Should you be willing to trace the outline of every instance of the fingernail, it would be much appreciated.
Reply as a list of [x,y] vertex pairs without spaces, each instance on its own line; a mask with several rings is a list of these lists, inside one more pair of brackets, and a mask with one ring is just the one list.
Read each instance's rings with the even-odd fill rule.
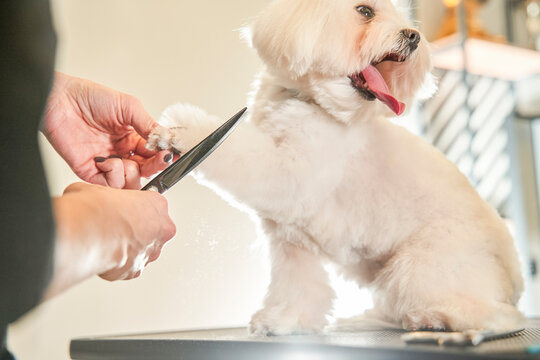
[[111,159],[114,158],[122,159],[122,157],[118,155],[113,155],[115,154],[111,155],[107,158]]
[[169,153],[163,157],[164,162],[168,163],[169,162],[173,159],[173,154],[171,153]]
[[107,160],[107,158],[103,157],[95,157],[94,160],[95,162],[100,163],[101,163]]

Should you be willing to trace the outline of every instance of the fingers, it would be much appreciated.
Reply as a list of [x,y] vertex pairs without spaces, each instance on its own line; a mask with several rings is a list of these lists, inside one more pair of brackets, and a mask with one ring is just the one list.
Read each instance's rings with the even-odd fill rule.
[[95,177],[93,182],[99,182],[100,178],[106,180],[104,185],[120,189],[124,188],[127,189],[141,189],[139,166],[137,162],[131,160],[119,158],[120,157],[112,156],[108,158],[98,157],[94,159],[97,168],[102,172],[101,177],[99,176]]
[[144,252],[138,254],[131,250],[132,254],[127,255],[127,261],[123,264],[116,268],[98,275],[106,280],[110,281],[121,280],[127,280],[135,278],[141,275],[147,262],[148,255]]
[[95,158],[95,166],[102,172],[93,177],[90,181],[93,183],[108,186],[115,188],[137,189],[141,189],[141,176],[148,178],[157,173],[165,169],[171,164],[175,157],[170,151],[160,151],[154,156],[148,159],[135,155],[128,159],[124,159],[117,157],[108,157],[110,158],[99,157]]
[[156,154],[152,157],[148,159],[141,159],[141,162],[139,162],[140,168],[140,175],[147,178],[166,168],[171,164],[174,159],[173,153],[167,150],[165,151],[161,151]]
[[124,188],[129,189],[137,190],[141,188],[140,176],[139,169],[139,165],[135,162],[130,160],[122,159],[122,162],[124,170],[124,175],[125,183]]
[[144,268],[150,263],[158,259],[166,242],[174,236],[174,231],[166,240],[156,241],[147,247],[145,251],[139,254],[133,254],[127,257],[127,261],[116,268],[98,275],[102,278],[109,281],[122,280],[127,280],[139,277],[143,272]]
[[140,139],[137,144],[135,151],[135,153],[142,156],[146,158],[150,158],[156,154],[156,150],[150,150],[146,147],[147,143],[146,139],[141,138]]
[[149,257],[147,263],[145,264],[148,264],[158,259],[161,254],[161,249],[156,249]]
[[108,158],[98,157],[94,159],[96,167],[102,172],[103,172],[108,186],[115,188],[120,189],[124,188],[126,180],[124,173],[124,167],[122,159],[114,158]]
[[[118,242],[107,241],[108,247],[107,252],[111,261],[108,267],[100,275],[103,279],[111,281],[132,279],[140,276],[145,266],[151,262],[158,259],[166,242],[173,238],[176,232],[176,227],[168,213],[168,202],[165,197],[157,193],[149,191],[124,191],[102,188],[104,192],[110,192],[105,197],[110,200],[119,199],[112,204],[118,204],[121,209],[120,223],[125,222],[125,226],[115,225],[115,234],[113,238]],[[77,189],[79,185],[75,184],[70,190]],[[121,231],[121,237],[117,236],[117,231]],[[112,160],[122,160],[120,159],[108,159]]]
[[160,219],[159,226],[160,224],[160,229],[158,233],[159,242],[163,244],[169,240],[175,235],[176,231],[176,227],[169,215],[168,208],[168,202],[166,198],[162,195],[156,192],[150,191],[148,192],[143,192],[145,196],[149,197],[154,207],[156,216]]
[[160,246],[156,246],[153,251],[149,256],[146,265],[152,262],[157,260],[160,256],[163,250],[163,249],[170,239],[172,239],[176,233],[176,229],[175,224],[171,222],[169,227],[168,228],[168,233],[165,234],[164,239]]

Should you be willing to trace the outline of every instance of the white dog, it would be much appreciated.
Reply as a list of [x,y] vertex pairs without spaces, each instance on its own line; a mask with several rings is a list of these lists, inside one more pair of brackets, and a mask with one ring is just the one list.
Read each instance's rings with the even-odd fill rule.
[[[320,331],[326,325],[334,297],[323,263],[328,260],[337,265],[345,276],[373,290],[374,315],[408,329],[438,329],[503,328],[516,326],[522,318],[516,307],[523,287],[518,259],[511,235],[494,209],[484,202],[458,169],[430,144],[388,121],[393,113],[400,114],[424,83],[431,66],[426,40],[399,13],[390,0],[275,0],[260,15],[252,27],[252,42],[266,66],[252,100],[249,117],[213,155],[198,168],[196,176],[256,211],[271,241],[272,275],[264,306],[251,320],[250,331],[256,334],[283,334]],[[223,121],[189,105],[175,105],[166,110],[149,140],[150,148],[175,148],[185,153]]]

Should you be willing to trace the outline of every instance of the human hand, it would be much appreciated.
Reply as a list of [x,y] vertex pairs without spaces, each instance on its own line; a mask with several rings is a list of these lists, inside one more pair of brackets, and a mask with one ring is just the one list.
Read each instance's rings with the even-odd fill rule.
[[97,274],[104,279],[111,281],[138,277],[146,265],[159,257],[164,244],[174,236],[176,229],[168,214],[167,201],[162,195],[151,191],[118,190],[97,185],[78,183],[69,186],[61,197],[53,199],[53,204],[57,227],[56,236],[55,264],[53,278],[45,297],[49,297],[89,277]]
[[42,128],[44,134],[55,149],[81,179],[93,183],[117,188],[140,189],[140,177],[148,177],[166,168],[172,160],[174,155],[169,151],[154,152],[145,148],[145,140],[150,132],[157,124],[145,110],[141,103],[135,98],[87,80],[72,77],[56,72],[53,89],[49,98]]

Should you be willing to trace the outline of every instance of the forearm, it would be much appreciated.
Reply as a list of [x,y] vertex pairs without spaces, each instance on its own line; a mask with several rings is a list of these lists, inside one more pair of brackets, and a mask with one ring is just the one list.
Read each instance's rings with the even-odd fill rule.
[[45,294],[44,300],[59,294],[70,287],[93,276],[104,272],[114,267],[115,263],[111,255],[104,247],[103,236],[100,232],[101,226],[107,226],[107,224],[100,225],[95,219],[100,219],[99,210],[93,205],[79,198],[75,198],[69,195],[65,195],[61,197],[53,199],[53,206],[56,223],[56,245],[54,255],[53,275]]
[[168,215],[168,207],[166,199],[157,193],[128,190],[118,190],[96,185],[76,183],[69,186],[61,197],[52,200],[56,225],[56,244],[52,279],[46,291],[45,300],[96,274],[109,281],[131,279],[140,275],[144,266],[158,258],[163,244],[174,236],[175,227]]

